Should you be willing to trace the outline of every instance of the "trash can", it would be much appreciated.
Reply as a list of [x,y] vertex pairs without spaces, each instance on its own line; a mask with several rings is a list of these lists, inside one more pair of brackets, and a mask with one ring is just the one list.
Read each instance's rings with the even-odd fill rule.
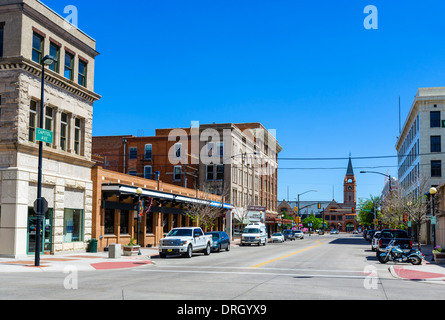
[[92,239],[89,241],[88,252],[93,253],[97,253],[97,241],[98,243],[97,239]]

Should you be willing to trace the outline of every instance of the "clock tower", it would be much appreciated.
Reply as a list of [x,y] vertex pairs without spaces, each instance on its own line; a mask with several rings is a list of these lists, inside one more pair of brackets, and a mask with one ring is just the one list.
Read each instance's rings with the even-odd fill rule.
[[356,192],[356,182],[352,165],[351,156],[350,156],[347,170],[346,175],[344,181],[344,204],[355,208],[356,206],[357,197]]

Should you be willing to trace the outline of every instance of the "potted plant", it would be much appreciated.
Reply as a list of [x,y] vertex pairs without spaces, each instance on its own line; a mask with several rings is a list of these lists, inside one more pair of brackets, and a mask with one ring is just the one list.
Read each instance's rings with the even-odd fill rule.
[[123,250],[124,256],[131,256],[138,255],[140,250],[140,244],[139,246],[136,242],[136,239],[132,238],[131,238],[129,243],[128,244],[123,246]]
[[434,259],[435,263],[438,264],[445,264],[445,248],[443,248],[440,246],[436,246],[433,251]]

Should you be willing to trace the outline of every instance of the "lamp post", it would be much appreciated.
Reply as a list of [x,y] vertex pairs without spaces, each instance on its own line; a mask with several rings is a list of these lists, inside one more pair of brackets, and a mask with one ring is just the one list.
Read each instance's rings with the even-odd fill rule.
[[389,193],[391,197],[392,189],[392,182],[391,175],[382,173],[381,172],[369,171],[360,171],[360,173],[373,173],[382,175],[389,178]]
[[[137,220],[138,218],[137,225],[137,243],[139,246],[140,230],[141,214],[140,209],[141,205],[140,204],[140,197],[143,191],[141,188],[137,188],[136,190],[137,196],[138,194],[137,209]],[[141,255],[141,252],[139,248],[139,252],[138,255]]]
[[[42,173],[43,151],[43,142],[39,140],[39,147],[38,170],[37,200],[37,221],[36,225],[35,256],[35,265],[36,267],[40,266],[40,258],[41,236],[41,227],[43,218],[42,193]],[[42,69],[41,86],[41,95],[39,127],[41,129],[43,129],[44,120],[44,90],[45,70],[45,66],[48,66],[54,63],[54,58],[48,55],[46,55],[41,62]]]
[[310,192],[318,192],[318,190],[309,190],[307,191],[306,191],[297,195],[297,213],[299,217],[300,215],[300,195],[303,195]]
[[[437,193],[437,189],[435,187],[431,187],[429,191],[429,192],[432,196],[432,216],[435,220],[435,194]],[[432,225],[433,244],[433,248],[437,247],[436,246],[436,236],[435,231],[436,227],[436,223],[432,223],[433,227]],[[435,222],[434,219],[433,222]]]

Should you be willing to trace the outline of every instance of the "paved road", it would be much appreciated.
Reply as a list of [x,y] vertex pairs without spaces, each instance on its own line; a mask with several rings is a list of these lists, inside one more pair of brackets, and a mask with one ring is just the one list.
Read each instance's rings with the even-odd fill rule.
[[0,274],[0,299],[40,299],[77,300],[81,299],[104,300],[185,300],[190,301],[221,300],[225,301],[236,300],[252,301],[271,300],[307,300],[330,299],[339,300],[440,299],[445,296],[445,286],[429,283],[408,281],[394,278],[388,270],[388,265],[383,265],[378,262],[368,243],[361,236],[341,235],[310,236],[302,240],[248,247],[233,246],[229,252],[213,253],[208,257],[197,253],[190,259],[178,257],[170,257],[166,259],[153,258],[153,264],[136,268],[123,270],[108,270],[89,272],[45,273],[32,273]]

